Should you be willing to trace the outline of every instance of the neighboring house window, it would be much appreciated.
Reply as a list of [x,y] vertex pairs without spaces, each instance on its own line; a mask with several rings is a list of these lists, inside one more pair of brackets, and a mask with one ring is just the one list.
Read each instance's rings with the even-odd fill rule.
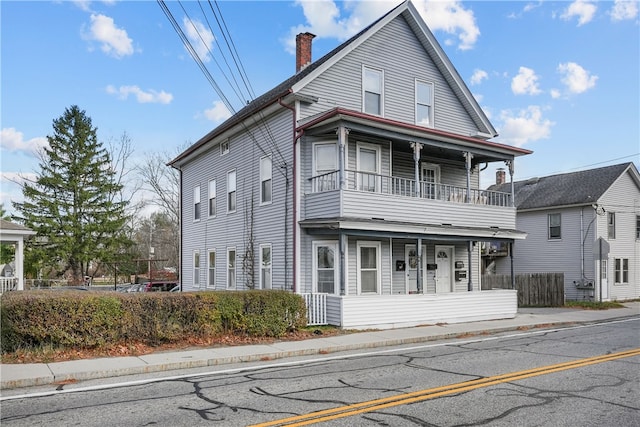
[[338,270],[337,266],[338,252],[338,246],[336,241],[318,241],[313,243],[313,258],[314,279],[313,292],[333,294],[337,294]]
[[201,212],[200,210],[201,204],[200,186],[199,185],[194,188],[194,194],[193,198],[194,202],[194,221],[196,221],[200,220]]
[[227,181],[227,213],[231,213],[236,211],[236,171],[228,172]]
[[553,213],[548,215],[548,239],[561,239],[561,213]]
[[614,263],[615,261],[615,284],[629,284],[629,269],[628,258],[615,258]]
[[270,157],[266,156],[260,159],[260,173],[261,187],[260,186],[261,193],[261,204],[271,203],[272,199],[272,161]]
[[208,213],[209,217],[215,217],[216,215],[216,182],[215,180],[211,180],[209,181],[208,190],[208,209]]
[[373,192],[379,191],[380,187],[380,146],[372,144],[359,143],[357,147],[357,154],[358,190]]
[[220,148],[221,155],[224,155],[229,153],[229,141],[227,140],[222,142],[221,141]]
[[608,215],[608,238],[611,239],[615,239],[616,235],[615,224],[615,212],[609,212]]
[[193,287],[195,288],[199,288],[200,286],[200,254],[197,250],[193,252]]
[[216,260],[216,254],[215,250],[210,250],[208,253],[208,271],[207,288],[215,289],[215,282]]
[[319,192],[322,191],[327,191],[336,189],[337,180],[337,176],[336,172],[337,168],[337,158],[336,143],[318,143],[313,145],[313,160],[314,168],[313,191]]
[[380,267],[380,242],[357,242],[357,249],[358,283],[359,285],[360,293],[364,294],[379,293],[380,291],[381,276]]
[[637,216],[636,219],[636,239],[640,239],[640,216]]
[[236,248],[227,248],[227,288],[232,289],[236,287]]
[[365,113],[383,116],[383,72],[380,70],[376,70],[365,67],[363,69],[363,109]]
[[272,253],[270,244],[264,244],[260,246],[260,254],[261,258],[260,267],[260,285],[261,289],[272,289]]
[[415,91],[416,105],[415,116],[417,125],[428,127],[433,127],[434,118],[433,117],[433,95],[434,91],[432,83],[421,82],[416,80],[416,87]]

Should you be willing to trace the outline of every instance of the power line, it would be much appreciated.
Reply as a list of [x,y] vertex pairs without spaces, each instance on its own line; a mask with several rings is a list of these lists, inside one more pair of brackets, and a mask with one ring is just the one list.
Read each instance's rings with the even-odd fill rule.
[[[559,171],[548,173],[548,175],[553,175],[567,173],[574,171],[582,170],[590,167],[605,164],[616,161],[622,160],[636,156],[640,156],[640,152],[637,153],[620,157],[599,162],[591,164],[580,166],[562,171]],[[530,176],[528,177],[521,178],[518,180],[525,180],[537,177],[539,176]]]

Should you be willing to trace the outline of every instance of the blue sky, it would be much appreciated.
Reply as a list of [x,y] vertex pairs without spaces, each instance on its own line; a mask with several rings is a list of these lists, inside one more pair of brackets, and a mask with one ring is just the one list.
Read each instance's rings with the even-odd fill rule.
[[[443,48],[501,135],[494,140],[535,151],[516,161],[516,180],[630,161],[640,165],[640,9],[638,1],[510,2],[413,0]],[[11,201],[21,200],[20,179],[32,177],[38,170],[37,150],[52,132],[52,121],[74,104],[87,111],[103,142],[118,140],[126,131],[135,150],[132,162],[142,162],[146,154],[154,152],[175,153],[180,147],[201,137],[230,115],[222,100],[193,61],[157,1],[1,1],[0,5],[1,23],[0,151],[1,161],[0,201],[11,212]],[[294,38],[301,30],[315,33],[312,58],[318,58],[398,4],[398,1],[225,1],[166,1],[166,5],[187,34],[195,34],[193,27],[201,28],[202,39],[193,40],[208,69],[234,109],[239,109],[250,95],[235,95],[216,63],[225,67],[221,49],[231,61],[210,8],[220,11],[256,96],[261,94],[295,73]],[[496,163],[483,176],[483,187],[492,184]],[[210,33],[202,9],[214,31]],[[208,50],[202,40],[211,44]]]

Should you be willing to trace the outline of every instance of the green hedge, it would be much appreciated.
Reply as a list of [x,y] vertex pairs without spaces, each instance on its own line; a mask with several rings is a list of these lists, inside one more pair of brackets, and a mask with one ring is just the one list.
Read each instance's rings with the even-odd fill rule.
[[281,337],[288,331],[306,326],[306,311],[304,300],[298,295],[284,291],[241,291],[177,293],[122,293],[43,291],[6,292],[2,297],[0,310],[1,346],[3,354],[22,348],[94,348],[116,343],[139,342],[151,345],[178,341],[186,337],[213,337],[222,334],[231,334],[260,337]]

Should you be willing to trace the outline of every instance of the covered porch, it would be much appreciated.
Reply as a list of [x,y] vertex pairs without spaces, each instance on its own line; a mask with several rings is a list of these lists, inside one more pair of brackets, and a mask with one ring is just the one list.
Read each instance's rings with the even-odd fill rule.
[[24,243],[27,238],[36,234],[34,231],[24,226],[0,219],[0,242],[3,244],[9,244],[14,245],[15,249],[13,261],[15,266],[12,270],[10,275],[0,277],[0,293],[12,290],[24,290]]

